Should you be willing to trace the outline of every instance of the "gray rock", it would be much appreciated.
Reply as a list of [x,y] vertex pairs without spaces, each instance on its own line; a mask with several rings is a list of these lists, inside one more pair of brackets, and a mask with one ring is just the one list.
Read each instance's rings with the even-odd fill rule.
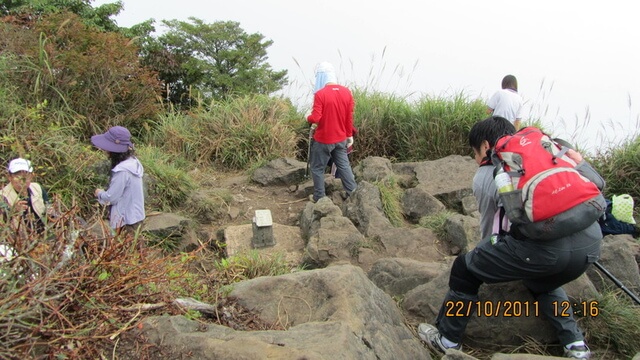
[[424,262],[402,258],[384,258],[375,262],[368,273],[368,277],[381,289],[392,296],[401,296],[418,286],[429,282],[439,274],[445,270],[445,265],[435,262]]
[[480,240],[480,224],[478,219],[468,216],[458,214],[454,214],[447,219],[445,223],[445,230],[452,249],[457,249],[457,252],[452,252],[452,254],[463,253],[474,247]]
[[401,201],[403,212],[411,222],[418,223],[420,219],[425,216],[435,214],[441,211],[445,210],[445,205],[436,198],[427,192],[424,186],[418,186],[404,191]]
[[260,331],[236,331],[227,327],[190,321],[181,316],[153,317],[143,320],[140,332],[151,342],[183,354],[188,353],[197,359],[227,359],[231,360],[272,358],[277,359],[395,359],[399,360],[430,359],[429,353],[406,325],[400,311],[392,299],[369,280],[361,269],[347,264],[318,270],[300,272],[276,277],[262,277],[236,284],[230,295],[240,306],[251,310],[265,322],[285,326],[287,331],[264,330]]
[[370,182],[383,181],[392,178],[396,176],[392,168],[390,160],[382,157],[367,157],[359,162],[359,163],[354,169],[354,174],[357,180]]
[[[640,294],[640,274],[635,256],[640,250],[640,245],[629,235],[609,235],[604,238],[599,263],[628,289],[636,294]],[[586,272],[598,291],[608,289],[618,289],[614,282],[601,272],[593,266]]]
[[306,168],[306,163],[290,158],[279,158],[271,161],[264,166],[255,170],[251,178],[253,181],[265,186],[270,186],[277,185],[288,186],[293,184],[297,184],[303,181]]

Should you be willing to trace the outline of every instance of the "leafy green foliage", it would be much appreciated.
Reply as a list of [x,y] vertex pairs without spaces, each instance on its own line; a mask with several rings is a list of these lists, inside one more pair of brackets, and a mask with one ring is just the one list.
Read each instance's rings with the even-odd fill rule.
[[118,27],[115,22],[111,17],[117,15],[123,8],[123,4],[121,0],[113,3],[104,4],[98,7],[91,6],[91,0],[40,0],[36,1],[20,0],[10,0],[0,3],[0,14],[5,15],[11,14],[20,16],[25,15],[39,17],[54,13],[66,12],[70,12],[79,16],[86,25],[97,28],[102,31],[117,31]]
[[162,22],[169,29],[154,41],[148,41],[143,52],[145,64],[157,70],[166,87],[164,98],[175,104],[190,106],[221,99],[233,94],[237,95],[248,94],[268,94],[281,89],[286,82],[286,70],[274,71],[267,62],[267,48],[274,43],[270,40],[264,40],[264,36],[258,33],[248,34],[240,27],[239,23],[230,21],[218,21],[210,25],[194,17],[190,17],[188,22],[173,20]]
[[55,13],[44,17],[26,26],[4,22],[0,28],[0,36],[3,40],[5,63],[11,70],[4,74],[0,79],[11,88],[22,103],[32,106],[46,101],[48,105],[42,114],[46,118],[55,118],[63,126],[73,126],[80,130],[81,139],[87,139],[90,135],[103,132],[110,125],[126,126],[135,134],[139,133],[149,119],[153,118],[159,109],[156,95],[160,90],[159,83],[152,72],[138,65],[138,48],[120,34],[100,32],[83,24],[77,15],[69,13]]

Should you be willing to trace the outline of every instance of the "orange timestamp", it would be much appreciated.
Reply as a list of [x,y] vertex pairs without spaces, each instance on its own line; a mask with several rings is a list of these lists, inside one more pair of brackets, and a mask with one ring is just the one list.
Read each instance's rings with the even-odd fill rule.
[[444,304],[446,317],[467,317],[473,315],[480,317],[539,317],[539,305],[538,301],[513,301],[507,300],[505,301],[448,301]]
[[567,301],[556,301],[552,302],[553,312],[554,316],[559,317],[567,317],[571,316],[571,309],[576,316],[587,317],[597,317],[600,312],[599,305],[598,301],[592,300],[590,301],[571,302]]

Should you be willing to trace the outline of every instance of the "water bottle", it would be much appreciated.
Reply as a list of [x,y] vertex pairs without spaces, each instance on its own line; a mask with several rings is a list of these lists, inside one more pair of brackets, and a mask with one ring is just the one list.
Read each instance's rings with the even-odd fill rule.
[[494,179],[495,180],[495,184],[499,193],[502,193],[514,191],[513,183],[510,175],[501,167],[500,167]]

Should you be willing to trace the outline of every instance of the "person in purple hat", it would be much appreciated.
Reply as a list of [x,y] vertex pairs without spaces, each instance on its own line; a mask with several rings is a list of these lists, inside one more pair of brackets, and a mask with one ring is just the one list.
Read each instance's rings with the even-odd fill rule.
[[134,148],[129,130],[121,126],[114,126],[103,134],[92,136],[91,141],[93,145],[107,153],[111,163],[111,175],[109,188],[105,190],[99,188],[95,190],[95,195],[100,204],[111,205],[110,220],[110,227],[118,233],[124,229],[129,232],[135,233],[141,225],[145,217],[143,182],[144,169],[141,163],[134,155]]

